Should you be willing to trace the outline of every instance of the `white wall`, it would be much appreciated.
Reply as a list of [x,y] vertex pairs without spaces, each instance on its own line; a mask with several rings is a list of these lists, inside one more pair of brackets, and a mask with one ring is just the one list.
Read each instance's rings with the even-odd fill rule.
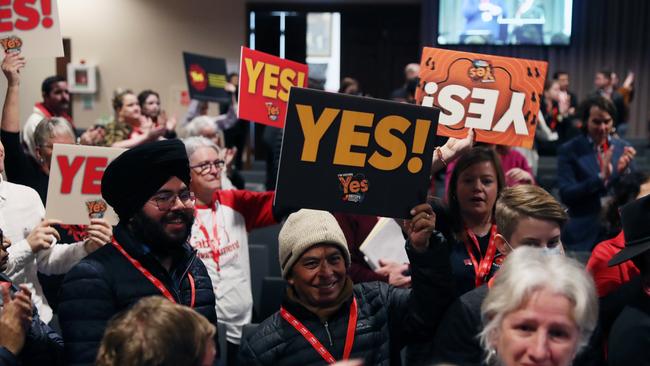
[[[159,92],[165,109],[181,118],[186,109],[178,104],[181,90],[186,88],[182,57],[184,51],[226,58],[229,66],[238,66],[241,45],[245,43],[246,27],[244,1],[213,0],[58,0],[62,36],[71,40],[72,61],[77,62],[82,59],[98,65],[98,92],[92,99],[93,109],[84,110],[81,96],[74,96],[73,109],[75,123],[81,127],[89,126],[98,118],[113,113],[109,102],[116,87],[130,88],[137,92],[149,87]],[[21,121],[25,120],[31,111],[34,103],[41,100],[40,85],[44,78],[55,73],[55,60],[28,60],[28,64],[22,73],[21,94]],[[0,77],[0,102],[4,101],[5,79]]]
[[62,35],[71,39],[72,61],[76,62],[82,59],[97,64],[99,72],[99,91],[94,100],[95,104],[93,110],[84,110],[81,98],[76,96],[73,106],[75,122],[79,125],[86,126],[93,123],[98,116],[111,114],[110,100],[115,87],[130,88],[137,92],[149,87],[159,92],[165,109],[181,118],[185,111],[179,104],[180,91],[186,88],[185,76],[183,71],[182,50],[190,52],[226,58],[229,64],[238,65],[240,46],[244,43],[246,30],[244,1],[207,0],[59,0],[62,29]]

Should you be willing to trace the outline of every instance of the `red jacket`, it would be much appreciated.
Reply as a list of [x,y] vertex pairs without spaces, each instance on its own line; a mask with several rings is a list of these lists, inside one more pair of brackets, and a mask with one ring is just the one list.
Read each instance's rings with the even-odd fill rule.
[[599,243],[593,250],[586,268],[593,277],[595,282],[599,297],[605,296],[615,290],[621,285],[639,274],[639,271],[632,261],[627,261],[612,267],[608,267],[608,262],[619,252],[625,247],[625,240],[623,230],[616,237]]

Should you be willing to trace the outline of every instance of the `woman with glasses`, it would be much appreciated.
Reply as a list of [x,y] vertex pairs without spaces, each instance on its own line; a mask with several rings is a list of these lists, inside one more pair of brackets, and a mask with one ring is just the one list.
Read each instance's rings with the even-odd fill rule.
[[277,223],[272,208],[275,192],[254,192],[243,190],[222,190],[222,183],[224,163],[220,149],[211,141],[203,137],[192,137],[184,140],[190,163],[191,189],[196,196],[195,219],[189,243],[198,250],[198,255],[205,265],[211,278],[216,298],[216,307],[218,321],[226,325],[228,365],[235,365],[242,332],[243,325],[250,323],[252,316],[252,303],[251,281],[248,244],[248,231]]

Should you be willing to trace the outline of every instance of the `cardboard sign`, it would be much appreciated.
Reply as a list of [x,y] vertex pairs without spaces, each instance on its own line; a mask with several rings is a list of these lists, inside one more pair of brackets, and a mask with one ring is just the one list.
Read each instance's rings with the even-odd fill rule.
[[226,67],[225,59],[206,56],[183,52],[185,70],[189,93],[191,99],[219,102],[226,102],[230,101],[230,95],[226,92],[224,88],[227,82]]
[[46,207],[46,217],[61,220],[64,224],[75,225],[88,225],[91,218],[104,218],[112,225],[117,225],[118,217],[110,206],[101,198],[101,180],[105,169],[110,162],[127,149],[61,144],[54,144],[48,187],[48,193]]
[[287,102],[289,98],[289,90],[292,86],[307,87],[308,69],[307,65],[283,59],[272,55],[242,47],[241,54],[239,97],[239,118],[280,128],[284,127]]
[[400,218],[410,217],[409,211],[418,204],[425,202],[428,187],[434,143],[434,136],[439,114],[437,109],[402,103],[294,87],[291,89],[281,151],[276,190],[275,206],[292,208],[307,208]]
[[20,52],[26,58],[64,57],[57,4],[57,0],[0,0],[0,44],[5,52]]
[[421,63],[420,84],[415,96],[418,103],[424,106],[433,106],[441,109],[437,135],[461,138],[467,136],[467,128],[474,128],[477,141],[512,146],[532,147],[536,128],[547,68],[547,62],[454,51],[432,48],[424,48]]

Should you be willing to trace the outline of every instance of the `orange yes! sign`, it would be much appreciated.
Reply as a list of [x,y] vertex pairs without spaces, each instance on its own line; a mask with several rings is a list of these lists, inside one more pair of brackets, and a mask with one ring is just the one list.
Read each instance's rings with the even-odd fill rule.
[[239,118],[280,128],[284,126],[289,91],[292,86],[307,87],[308,69],[307,65],[283,59],[272,55],[242,47],[241,56],[239,91]]
[[443,136],[462,138],[466,136],[468,128],[474,128],[477,141],[512,146],[532,147],[536,128],[547,68],[547,62],[455,51],[433,48],[424,48],[421,62],[420,83],[415,97],[420,105],[441,108],[437,134]]

